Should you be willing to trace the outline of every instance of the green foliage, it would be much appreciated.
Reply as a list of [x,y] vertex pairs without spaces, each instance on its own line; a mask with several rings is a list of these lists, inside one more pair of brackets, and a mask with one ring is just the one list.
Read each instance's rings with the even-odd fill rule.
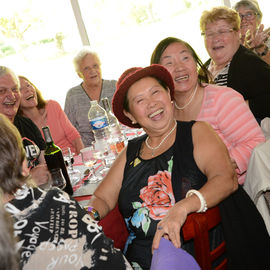
[[15,17],[7,18],[0,18],[0,30],[2,35],[8,38],[15,38],[19,40],[23,40],[24,33],[31,27],[31,24],[27,24],[27,25],[23,22],[21,18],[14,16]]
[[149,4],[133,5],[133,6],[130,12],[131,17],[135,20],[137,24],[140,24],[144,22],[151,22],[155,21],[152,8],[152,3],[147,3]]
[[184,1],[185,5],[187,9],[191,8],[192,4],[191,1],[185,0]]
[[13,54],[17,53],[16,52],[16,51],[13,47],[12,45],[5,44],[4,42],[0,42],[0,56],[7,56]]
[[47,39],[43,39],[39,41],[40,44],[44,44],[52,42],[56,41],[55,40],[54,38],[45,38]]

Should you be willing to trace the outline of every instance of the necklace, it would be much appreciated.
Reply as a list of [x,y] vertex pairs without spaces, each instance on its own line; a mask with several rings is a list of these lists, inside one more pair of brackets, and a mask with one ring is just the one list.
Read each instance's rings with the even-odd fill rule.
[[184,106],[180,107],[178,106],[176,102],[174,102],[176,109],[181,110],[182,110],[188,106],[192,101],[194,98],[197,91],[198,85],[197,83],[196,87],[189,100]]
[[161,147],[161,146],[164,142],[172,133],[175,129],[177,125],[177,123],[175,120],[175,125],[173,127],[169,132],[162,140],[159,144],[159,145],[155,147],[151,147],[148,142],[149,138],[149,135],[146,139],[145,142],[147,147],[152,150],[152,158],[154,155],[154,151]]

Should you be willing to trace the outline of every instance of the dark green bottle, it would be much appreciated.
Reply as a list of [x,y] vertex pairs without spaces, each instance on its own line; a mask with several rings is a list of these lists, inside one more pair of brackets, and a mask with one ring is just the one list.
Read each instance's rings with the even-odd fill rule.
[[69,176],[66,167],[62,153],[61,149],[56,145],[54,143],[52,139],[50,131],[48,126],[42,128],[46,144],[45,152],[44,155],[47,165],[47,166],[50,171],[53,169],[57,168],[61,168],[62,170],[63,175],[66,181],[66,185],[64,189],[64,191],[71,195],[73,194],[73,190]]

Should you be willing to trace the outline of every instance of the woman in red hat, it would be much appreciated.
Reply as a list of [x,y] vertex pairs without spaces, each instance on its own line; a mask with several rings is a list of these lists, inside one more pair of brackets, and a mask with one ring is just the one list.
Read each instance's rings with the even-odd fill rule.
[[[160,240],[163,236],[171,241],[176,248],[181,247],[192,254],[192,244],[180,241],[180,230],[186,219],[187,215],[193,212],[204,212],[209,208],[218,204],[236,190],[238,186],[237,178],[231,163],[226,147],[210,126],[204,122],[177,122],[174,118],[173,105],[171,99],[173,95],[174,85],[171,75],[165,68],[159,65],[152,65],[145,68],[132,68],[124,72],[118,81],[117,88],[113,98],[113,110],[116,116],[121,123],[130,127],[142,127],[147,134],[129,141],[128,146],[121,152],[108,173],[96,190],[90,203],[91,207],[91,212],[102,218],[118,204],[130,232],[124,252],[134,269],[149,269],[151,264],[152,250],[158,248]],[[222,231],[220,226],[214,231],[215,237],[211,237],[211,244],[217,244],[216,237],[222,237]]]

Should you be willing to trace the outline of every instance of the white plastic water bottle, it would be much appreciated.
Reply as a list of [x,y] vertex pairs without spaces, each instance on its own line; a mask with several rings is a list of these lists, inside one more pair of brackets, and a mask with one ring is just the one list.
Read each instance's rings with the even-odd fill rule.
[[120,153],[123,148],[124,148],[125,144],[125,138],[122,133],[121,130],[118,120],[115,116],[111,110],[110,104],[108,98],[106,97],[104,98],[102,98],[103,107],[105,108],[107,115],[109,126],[111,138],[111,149],[115,151],[116,153]]
[[95,148],[102,152],[107,152],[109,147],[108,143],[110,136],[108,121],[106,111],[98,104],[96,100],[92,100],[94,101],[90,101],[91,106],[88,113],[88,118],[94,134],[95,142]]

